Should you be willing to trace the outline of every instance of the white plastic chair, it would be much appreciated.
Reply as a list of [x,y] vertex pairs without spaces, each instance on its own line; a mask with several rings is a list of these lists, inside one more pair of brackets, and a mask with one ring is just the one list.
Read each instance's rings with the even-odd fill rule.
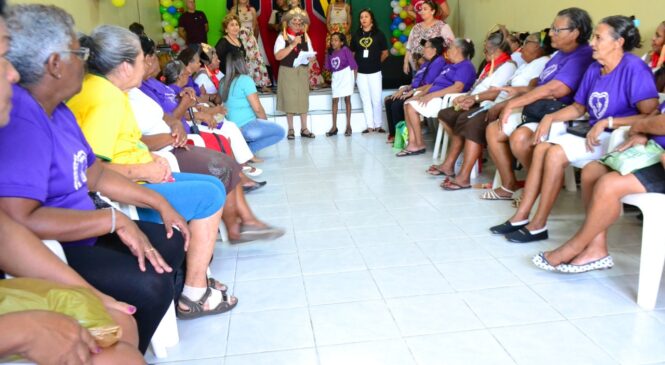
[[[449,141],[449,137],[443,126],[442,127],[437,119],[437,135],[436,135],[432,158],[435,163],[440,159],[443,160],[446,158],[448,145]],[[466,93],[451,93],[453,94],[448,94],[443,97],[440,109],[444,109],[452,106],[453,100],[459,96],[466,95]],[[472,170],[470,177],[471,179],[475,179],[479,173],[479,166],[478,161],[476,161]]]
[[637,300],[638,305],[646,309],[650,310],[655,307],[665,260],[665,243],[663,239],[660,224],[662,224],[663,208],[665,205],[665,194],[653,193],[643,193],[641,194],[632,194],[625,196],[622,200],[623,203],[632,205],[638,207],[643,213],[642,245],[641,252],[639,278]]

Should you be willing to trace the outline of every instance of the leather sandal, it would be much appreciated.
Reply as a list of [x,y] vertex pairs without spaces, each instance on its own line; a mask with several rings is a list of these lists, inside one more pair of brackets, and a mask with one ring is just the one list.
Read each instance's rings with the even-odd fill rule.
[[346,129],[344,135],[347,136],[347,137],[352,135],[352,131],[351,128],[347,128],[349,129]]
[[308,138],[315,138],[315,135],[310,131],[306,128],[305,129],[301,129],[300,132],[301,137]]
[[[212,289],[208,287],[204,295],[199,300],[195,301],[192,300],[186,296],[181,294],[176,307],[176,314],[179,319],[192,319],[199,318],[203,316],[219,314],[229,311],[235,307],[238,303],[237,298],[235,303],[232,303],[230,298],[235,298],[235,297],[227,295],[226,293],[222,292],[222,300],[216,307],[206,310],[204,307],[206,302],[212,293]],[[182,309],[181,304],[187,307],[187,309]]]
[[287,139],[290,140],[294,140],[295,138],[294,130],[293,129],[289,129],[287,135]]

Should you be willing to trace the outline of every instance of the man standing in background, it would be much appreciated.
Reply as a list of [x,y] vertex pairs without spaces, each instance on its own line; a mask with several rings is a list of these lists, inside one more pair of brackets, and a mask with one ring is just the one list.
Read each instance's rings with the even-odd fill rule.
[[195,0],[186,0],[186,6],[187,10],[181,16],[179,20],[179,34],[185,41],[187,45],[205,43],[207,43],[208,22],[205,14],[201,11],[196,10],[196,5]]

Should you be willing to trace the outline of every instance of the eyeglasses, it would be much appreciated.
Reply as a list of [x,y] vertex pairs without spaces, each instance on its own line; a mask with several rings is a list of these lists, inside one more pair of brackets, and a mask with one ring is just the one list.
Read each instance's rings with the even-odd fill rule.
[[90,49],[86,47],[80,47],[79,49],[75,50],[68,50],[60,52],[61,53],[69,53],[73,54],[78,58],[83,61],[87,61],[89,59],[90,53]]
[[574,27],[567,27],[557,28],[553,26],[551,26],[550,31],[554,34],[558,35],[560,32],[565,31],[571,31],[575,29]]

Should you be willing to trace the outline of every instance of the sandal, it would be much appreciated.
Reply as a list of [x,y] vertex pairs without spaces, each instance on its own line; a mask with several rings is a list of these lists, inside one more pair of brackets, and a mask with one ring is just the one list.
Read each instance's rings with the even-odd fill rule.
[[295,138],[294,130],[293,129],[289,129],[288,131],[287,138],[289,140],[294,140]]
[[334,136],[337,135],[338,131],[338,130],[336,127],[334,130],[332,129],[329,131],[325,133],[326,137]]
[[315,135],[310,131],[306,128],[305,129],[301,129],[300,132],[301,137],[310,138],[315,138]]
[[346,128],[344,135],[347,136],[347,137],[352,135],[352,131],[349,127],[347,130]]
[[251,177],[256,177],[262,174],[263,171],[260,169],[249,165],[245,165],[247,166],[244,166],[242,172]]
[[381,133],[386,133],[386,130],[381,127],[377,128],[379,129],[375,129],[376,132]]
[[509,196],[503,196],[498,194],[495,190],[496,189],[490,189],[484,192],[480,197],[481,199],[486,200],[513,200],[513,197],[514,191],[508,189],[503,186],[501,186],[497,189],[500,189],[510,194]]
[[[176,307],[176,314],[179,319],[195,319],[204,316],[224,313],[229,311],[235,307],[238,303],[237,298],[235,303],[231,303],[231,298],[236,298],[228,295],[222,291],[222,301],[214,308],[206,310],[204,308],[205,303],[212,293],[212,289],[208,287],[204,295],[199,300],[194,301],[184,295],[181,294]],[[187,306],[187,309],[183,309],[180,304]]]
[[414,151],[407,150],[405,149],[401,151],[396,154],[396,157],[403,157],[417,155],[423,154],[427,151],[425,150],[427,149],[424,148]]
[[445,181],[441,183],[440,187],[447,191],[455,191],[469,189],[471,188],[471,185],[462,185],[457,182],[453,180],[445,180]]
[[442,175],[448,178],[454,178],[455,174],[454,173],[450,174],[440,169],[438,165],[431,165],[426,172],[428,174],[434,176],[438,176]]
[[209,288],[218,290],[222,292],[222,293],[226,293],[228,290],[228,286],[217,280],[211,277],[207,278],[207,283]]
[[367,134],[373,131],[373,129],[371,128],[367,128],[360,133],[362,134]]

